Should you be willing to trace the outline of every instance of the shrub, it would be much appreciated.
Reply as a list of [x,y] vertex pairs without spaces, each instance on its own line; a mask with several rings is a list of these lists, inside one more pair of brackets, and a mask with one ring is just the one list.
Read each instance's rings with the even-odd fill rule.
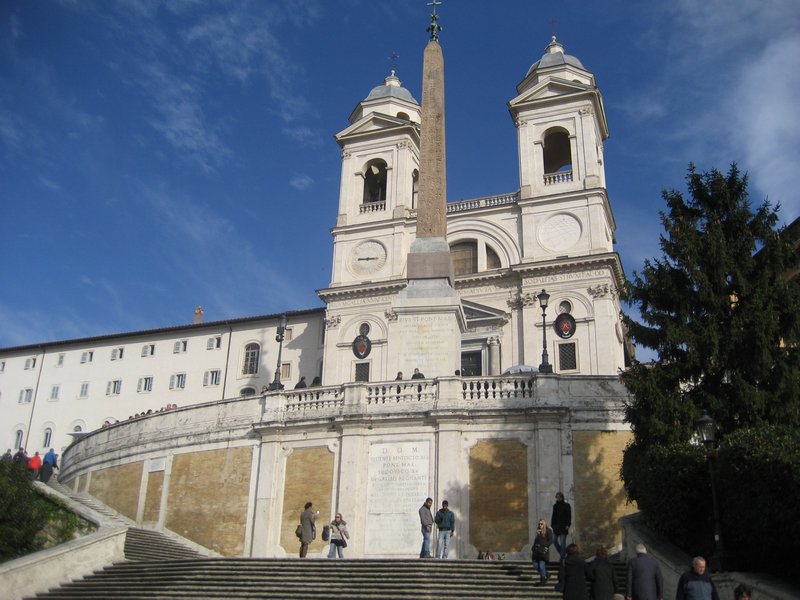
[[726,567],[753,570],[770,570],[774,572],[795,573],[794,568],[789,568],[789,560],[793,560],[800,548],[800,508],[797,503],[800,496],[800,432],[788,427],[769,425],[755,428],[742,429],[730,434],[721,442],[716,459],[716,481],[721,507],[722,534],[726,549]]
[[26,468],[11,462],[3,461],[0,465],[0,563],[21,556],[71,540],[78,534],[90,531],[94,527],[68,510],[65,506],[38,493],[29,476]]

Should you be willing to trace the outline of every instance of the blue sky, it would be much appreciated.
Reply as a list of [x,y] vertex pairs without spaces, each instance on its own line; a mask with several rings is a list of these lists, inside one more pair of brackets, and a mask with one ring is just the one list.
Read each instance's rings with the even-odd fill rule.
[[[314,290],[328,286],[331,267],[331,229],[337,210],[341,155],[332,135],[346,127],[348,114],[389,72],[395,52],[398,76],[418,100],[429,9],[424,0],[308,0],[302,1],[192,0],[3,0],[0,9],[0,347],[191,323],[195,305],[203,305],[207,321],[321,306]],[[780,202],[785,223],[800,215],[800,195],[793,184],[800,154],[800,5],[794,0],[673,0],[669,2],[578,2],[445,0],[440,9],[446,80],[448,197],[450,201],[515,191],[519,184],[515,128],[505,106],[532,63],[541,57],[552,33],[594,74],[603,93],[611,135],[605,147],[608,188],[617,223],[617,246],[629,275],[658,250],[662,188],[682,188],[688,163],[725,170],[733,160],[750,175],[752,200]]]

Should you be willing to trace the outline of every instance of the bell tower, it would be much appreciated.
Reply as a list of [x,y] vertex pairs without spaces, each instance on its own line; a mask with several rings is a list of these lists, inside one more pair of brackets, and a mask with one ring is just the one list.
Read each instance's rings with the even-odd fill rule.
[[355,285],[364,281],[386,280],[405,276],[405,241],[392,234],[391,222],[402,223],[415,207],[418,181],[421,109],[419,104],[392,71],[383,84],[375,87],[364,100],[359,103],[349,117],[350,125],[335,136],[342,150],[342,165],[337,222],[334,231],[334,255],[331,286]]
[[517,87],[518,96],[509,102],[509,108],[518,130],[519,160],[521,198],[548,195],[556,192],[605,188],[605,175],[603,163],[603,142],[609,135],[602,98],[594,77],[576,57],[566,54],[562,45],[553,37],[542,58],[533,64],[523,80]]
[[524,356],[536,356],[546,340],[558,372],[581,369],[580,364],[591,364],[594,372],[613,373],[624,364],[618,291],[624,282],[621,262],[613,247],[616,226],[606,188],[603,145],[609,134],[602,97],[594,76],[577,58],[568,54],[554,36],[540,59],[533,63],[508,106],[517,129],[520,183],[519,203],[521,223],[519,272],[522,284],[521,293],[533,298],[544,288],[553,296],[555,316],[576,319],[575,335],[556,330],[545,336],[540,311],[522,307],[523,319],[537,335],[525,337]]

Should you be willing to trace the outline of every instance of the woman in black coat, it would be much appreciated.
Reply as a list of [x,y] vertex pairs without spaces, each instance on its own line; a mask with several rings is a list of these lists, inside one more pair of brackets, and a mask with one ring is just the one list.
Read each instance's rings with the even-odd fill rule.
[[616,579],[612,565],[608,562],[608,555],[607,551],[603,546],[596,551],[596,555],[590,566],[591,596],[591,600],[612,600],[613,595],[617,592],[617,584]]
[[589,600],[588,592],[586,583],[590,575],[588,564],[580,557],[580,548],[574,543],[567,546],[566,552],[567,556],[561,565],[559,572],[559,586],[563,586],[563,596],[564,600]]

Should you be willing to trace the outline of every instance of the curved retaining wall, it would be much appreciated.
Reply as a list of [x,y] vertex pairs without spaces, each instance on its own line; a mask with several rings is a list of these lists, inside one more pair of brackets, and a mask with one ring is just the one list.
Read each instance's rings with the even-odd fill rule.
[[[312,501],[326,523],[336,510],[344,513],[351,535],[348,556],[391,557],[419,554],[420,537],[417,510],[426,496],[448,500],[457,517],[457,534],[451,556],[469,558],[484,550],[507,553],[510,558],[528,558],[531,534],[540,515],[549,519],[554,493],[562,490],[573,505],[575,539],[589,550],[598,544],[619,545],[618,518],[629,511],[618,476],[621,454],[631,435],[621,420],[626,391],[614,377],[538,377],[448,378],[310,388],[196,405],[123,422],[91,433],[66,449],[60,479],[77,491],[87,492],[142,525],[169,529],[221,554],[231,556],[283,556],[297,553],[298,542],[293,533],[305,501]],[[318,539],[311,544],[310,555],[327,554],[327,545]]]

